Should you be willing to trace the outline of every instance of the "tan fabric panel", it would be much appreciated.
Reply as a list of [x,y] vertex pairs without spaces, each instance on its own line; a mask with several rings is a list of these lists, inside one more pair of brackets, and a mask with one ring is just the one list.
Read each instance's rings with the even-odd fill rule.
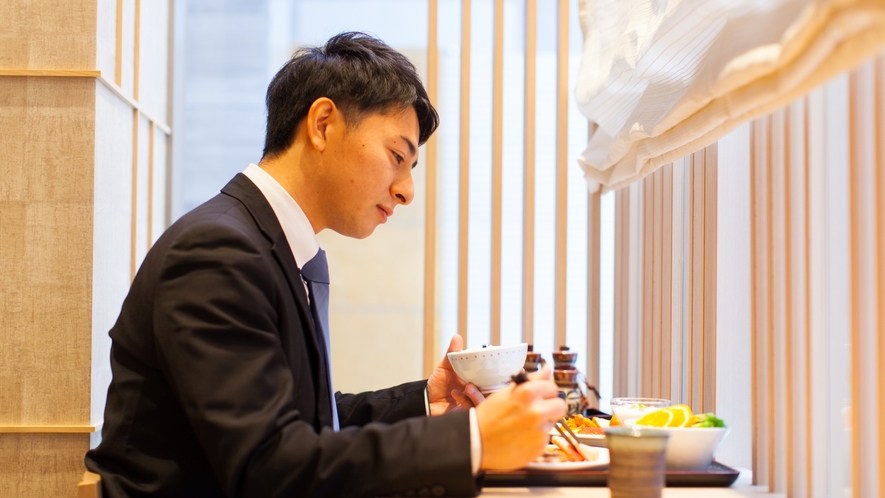
[[0,68],[21,69],[91,69],[95,67],[96,49],[96,2],[57,0],[6,0],[0,3]]
[[0,405],[0,425],[69,424],[85,425],[89,423],[89,377],[91,341],[92,223],[94,106],[95,108],[95,79],[2,77],[0,83],[0,154],[6,159],[0,162],[0,174],[4,179],[0,190],[0,291],[0,384],[3,401]]
[[77,496],[77,485],[84,471],[83,456],[89,448],[89,435],[81,434],[1,434],[0,439],[0,460],[3,464],[0,468],[0,488],[5,496],[16,497],[34,497],[73,498]]

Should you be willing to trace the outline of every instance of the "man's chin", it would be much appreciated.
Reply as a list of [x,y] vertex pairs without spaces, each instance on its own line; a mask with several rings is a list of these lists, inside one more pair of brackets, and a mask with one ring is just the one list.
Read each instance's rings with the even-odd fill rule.
[[364,239],[372,235],[377,227],[377,225],[375,225],[370,228],[361,227],[359,228],[350,227],[341,229],[332,228],[332,230],[342,235],[350,238],[359,239]]

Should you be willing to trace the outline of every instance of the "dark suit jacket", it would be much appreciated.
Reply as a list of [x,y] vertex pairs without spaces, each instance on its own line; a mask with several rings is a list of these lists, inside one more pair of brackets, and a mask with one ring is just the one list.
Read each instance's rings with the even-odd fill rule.
[[326,375],[300,273],[277,218],[259,189],[246,177],[238,174],[217,196],[181,218],[160,237],[143,262],[110,335],[113,379],[109,388],[101,444],[86,454],[86,467],[100,474],[108,497],[127,496],[366,496],[402,493],[474,496],[477,492],[470,466],[469,424],[466,412],[438,417],[425,417],[423,391],[426,382],[416,382],[381,391],[356,395],[336,394],[342,431],[332,432]]

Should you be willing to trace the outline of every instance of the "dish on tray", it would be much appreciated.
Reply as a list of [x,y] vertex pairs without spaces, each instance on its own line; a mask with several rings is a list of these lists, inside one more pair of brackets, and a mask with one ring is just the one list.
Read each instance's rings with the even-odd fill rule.
[[[605,438],[603,429],[609,426],[609,420],[598,417],[586,417],[580,414],[576,414],[569,417],[565,420],[569,427],[581,443],[597,447],[605,447]],[[550,436],[556,436],[560,434],[555,427],[549,432]]]
[[[584,434],[576,433],[575,435],[579,442],[590,446],[599,447],[605,447],[605,438],[604,434]],[[549,433],[550,436],[559,436],[559,434],[554,427]]]
[[530,462],[524,469],[533,470],[557,472],[564,471],[584,470],[607,466],[610,462],[609,457],[609,451],[605,448],[593,448],[596,454],[596,458],[592,460],[559,462],[555,461],[547,462]]

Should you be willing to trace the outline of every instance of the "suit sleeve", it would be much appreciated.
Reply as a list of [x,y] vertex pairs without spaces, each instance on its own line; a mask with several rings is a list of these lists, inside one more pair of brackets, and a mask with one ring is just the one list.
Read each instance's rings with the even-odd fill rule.
[[427,416],[424,396],[426,381],[417,381],[378,391],[355,394],[348,394],[336,393],[340,426],[359,426],[374,422],[394,423],[410,417]]
[[[179,400],[223,490],[230,496],[367,496],[410,492],[467,496],[478,493],[470,470],[469,425],[466,412],[443,417],[414,417],[393,424],[377,423],[318,433],[302,418],[293,401],[297,390],[280,342],[274,304],[279,297],[270,272],[279,271],[254,240],[235,227],[215,222],[195,225],[173,243],[165,258],[154,306],[155,340],[162,370]],[[414,392],[405,392],[402,406],[413,406]],[[397,413],[395,402],[391,412],[388,399],[386,413]]]

